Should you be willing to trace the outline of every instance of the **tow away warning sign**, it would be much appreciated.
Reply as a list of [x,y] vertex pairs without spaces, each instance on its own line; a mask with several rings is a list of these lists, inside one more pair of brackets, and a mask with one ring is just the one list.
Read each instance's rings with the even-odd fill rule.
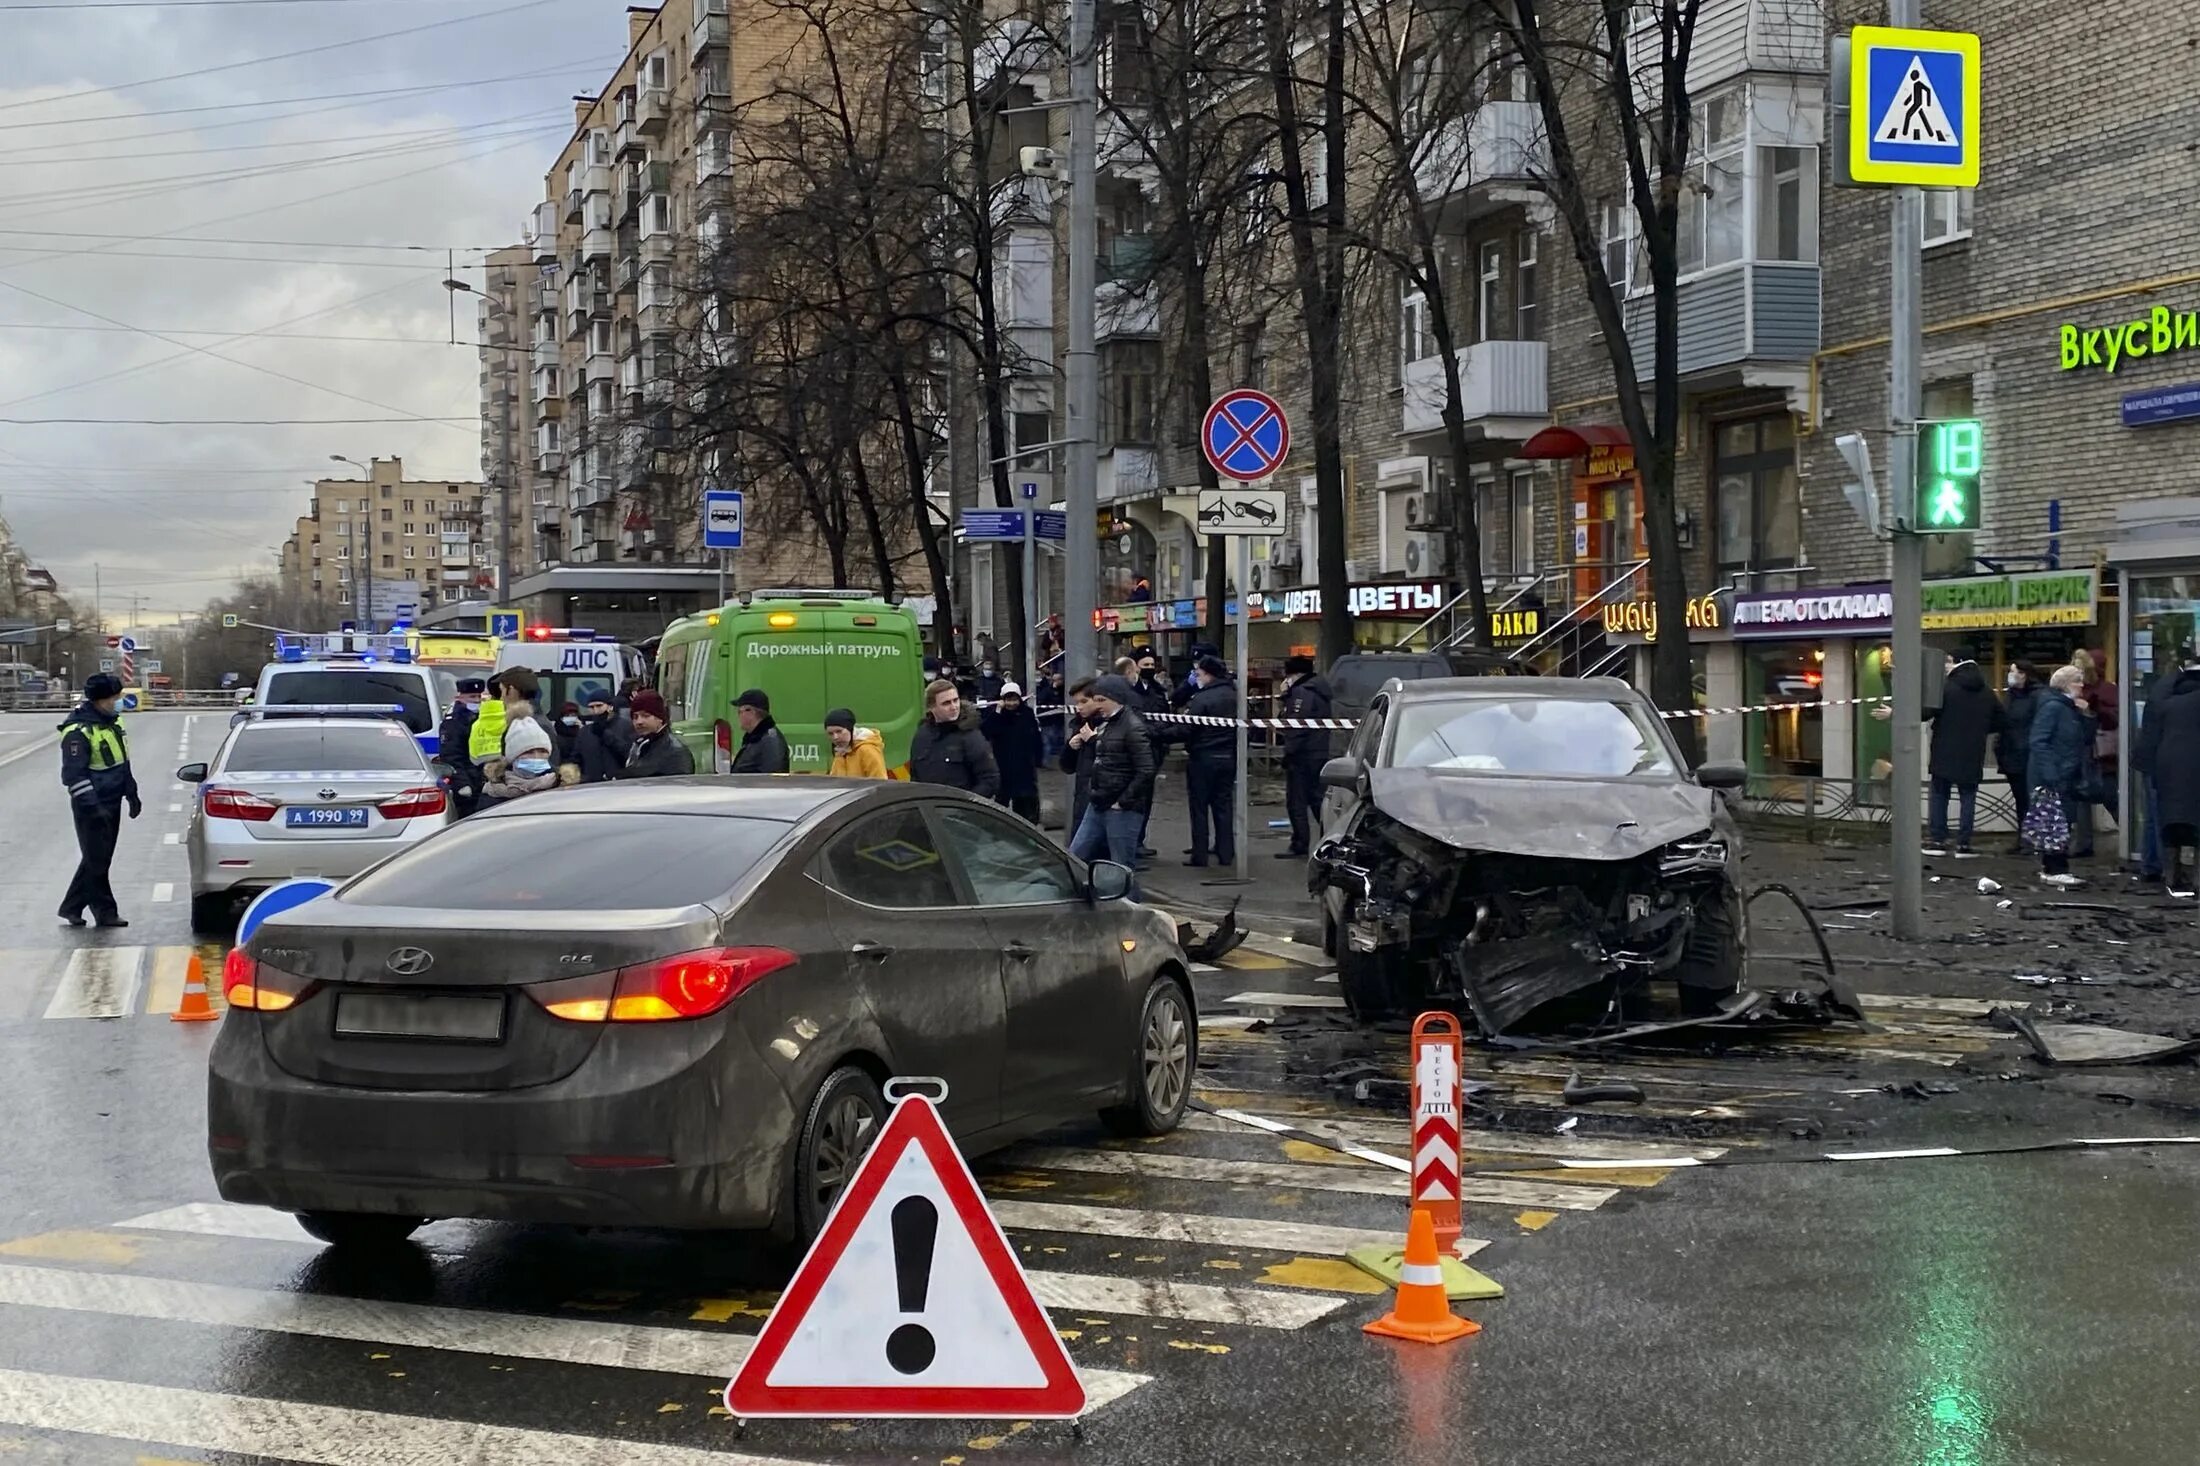
[[734,1416],[1068,1418],[1082,1413],[1087,1396],[1066,1352],[930,1099],[910,1094],[898,1102],[725,1392]]

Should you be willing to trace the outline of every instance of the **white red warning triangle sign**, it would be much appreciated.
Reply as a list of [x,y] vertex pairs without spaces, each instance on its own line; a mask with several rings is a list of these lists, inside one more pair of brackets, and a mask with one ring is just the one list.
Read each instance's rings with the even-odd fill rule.
[[1086,1394],[1061,1341],[930,1100],[912,1094],[899,1100],[726,1390],[726,1406],[736,1416],[1073,1418],[1085,1408]]

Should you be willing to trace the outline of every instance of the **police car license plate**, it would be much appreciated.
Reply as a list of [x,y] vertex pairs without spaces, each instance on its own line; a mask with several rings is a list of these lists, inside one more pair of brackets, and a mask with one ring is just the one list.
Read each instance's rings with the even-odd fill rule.
[[285,811],[286,828],[366,828],[369,822],[369,811],[365,808],[290,808]]

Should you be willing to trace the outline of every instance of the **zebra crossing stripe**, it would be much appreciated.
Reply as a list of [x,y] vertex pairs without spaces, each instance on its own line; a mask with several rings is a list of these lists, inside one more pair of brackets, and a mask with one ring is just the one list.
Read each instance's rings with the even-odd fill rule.
[[136,1011],[145,950],[137,946],[85,947],[73,950],[61,980],[44,1013],[44,1018],[117,1018]]
[[[1147,1151],[1115,1151],[1046,1148],[1008,1152],[1004,1163],[1027,1169],[1056,1170],[1154,1179],[1200,1181],[1273,1189],[1277,1188],[1407,1198],[1410,1186],[1407,1175],[1389,1170],[1379,1174],[1342,1168],[1273,1162],[1227,1160]],[[1529,1182],[1468,1177],[1462,1185],[1462,1201],[1538,1209],[1593,1210],[1619,1193],[1611,1188],[1559,1183]],[[1553,1169],[1530,1165],[1518,1169]]]

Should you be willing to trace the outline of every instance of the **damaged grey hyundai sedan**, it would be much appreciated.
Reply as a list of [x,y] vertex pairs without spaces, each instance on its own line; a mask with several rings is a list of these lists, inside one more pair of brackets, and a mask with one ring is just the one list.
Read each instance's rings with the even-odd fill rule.
[[793,1240],[813,1236],[887,1113],[880,1086],[893,1075],[944,1078],[943,1118],[967,1154],[1094,1112],[1120,1134],[1160,1135],[1182,1118],[1196,1065],[1197,1027],[1186,960],[1167,916],[1127,899],[1129,871],[1074,861],[1023,820],[962,792],[899,782],[688,777],[579,787],[535,795],[458,823],[311,903],[269,918],[229,959],[223,979],[230,1005],[210,1058],[209,1153],[221,1197],[295,1212],[308,1231],[335,1244],[393,1242],[437,1217],[684,1228],[770,1228]]
[[1614,679],[1456,678],[1391,684],[1374,698],[1346,753],[1323,767],[1325,837],[1309,862],[1309,887],[1322,902],[1325,949],[1338,960],[1341,991],[1353,1015],[1363,1022],[1433,1006],[1464,1007],[1486,1035],[1500,1034],[1538,1008],[1571,994],[1618,989],[1663,975],[1676,980],[1686,1012],[1708,1013],[1740,986],[1746,937],[1738,832],[1718,790],[1741,787],[1747,771],[1734,764],[1706,764],[1691,773],[1664,723],[1643,694]]

